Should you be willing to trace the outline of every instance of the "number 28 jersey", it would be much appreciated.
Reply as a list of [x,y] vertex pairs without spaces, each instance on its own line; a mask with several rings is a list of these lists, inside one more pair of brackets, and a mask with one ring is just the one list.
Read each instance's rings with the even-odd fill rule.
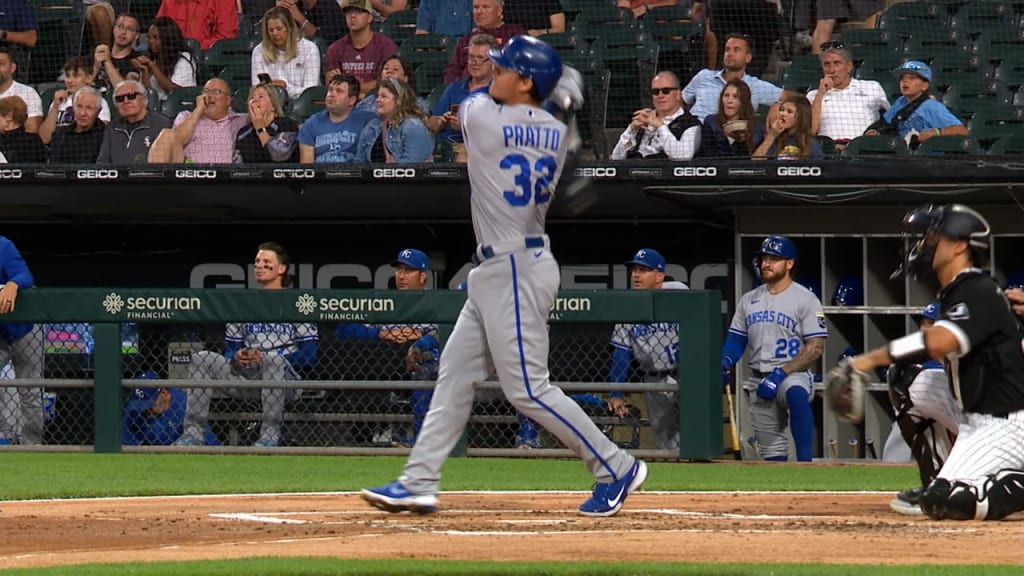
[[796,282],[792,282],[785,290],[773,296],[764,284],[744,294],[740,299],[728,332],[747,337],[748,367],[765,373],[783,365],[798,354],[807,339],[828,336],[827,325],[821,302],[812,292]]
[[506,105],[496,102],[486,91],[472,95],[462,102],[459,112],[468,160],[468,172],[471,188],[471,213],[477,243],[487,245],[500,241],[544,234],[545,217],[565,161],[567,126],[542,108],[526,105]]

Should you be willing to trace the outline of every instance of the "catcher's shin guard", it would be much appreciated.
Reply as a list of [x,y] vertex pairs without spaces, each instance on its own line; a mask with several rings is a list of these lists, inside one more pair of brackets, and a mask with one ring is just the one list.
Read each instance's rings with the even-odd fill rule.
[[913,381],[925,368],[919,364],[904,366],[891,365],[886,376],[889,387],[889,393],[896,416],[895,418],[903,438],[911,449],[913,457],[918,465],[922,486],[926,487],[936,478],[950,451],[953,441],[948,430],[938,425],[934,419],[921,417],[911,413],[914,406],[910,395],[909,388]]
[[933,519],[978,520],[999,520],[1024,509],[1024,470],[1008,469],[988,476],[980,487],[960,481],[950,481],[940,478],[935,480],[922,494],[920,504],[923,512]]

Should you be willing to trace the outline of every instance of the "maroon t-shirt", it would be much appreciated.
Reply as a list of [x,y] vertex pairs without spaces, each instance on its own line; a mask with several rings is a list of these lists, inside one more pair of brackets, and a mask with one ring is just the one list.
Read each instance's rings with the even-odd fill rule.
[[500,46],[514,36],[527,34],[527,30],[517,24],[504,23],[500,26],[493,29],[474,28],[469,34],[461,37],[446,67],[443,80],[446,85],[462,78],[468,77],[467,67],[468,63],[468,44],[472,36],[481,33],[489,34],[495,37]]
[[398,47],[394,42],[382,34],[374,33],[371,42],[361,49],[357,49],[352,45],[350,35],[346,35],[330,45],[325,56],[325,71],[339,69],[344,73],[354,75],[361,83],[376,79],[377,70],[381,62],[398,52]]

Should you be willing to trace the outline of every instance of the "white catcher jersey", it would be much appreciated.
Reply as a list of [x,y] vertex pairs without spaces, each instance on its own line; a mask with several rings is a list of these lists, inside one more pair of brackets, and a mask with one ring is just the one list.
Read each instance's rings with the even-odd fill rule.
[[307,323],[227,323],[225,331],[225,341],[241,344],[243,348],[249,348],[272,354],[290,354],[296,351],[298,342],[318,340],[318,329],[315,324]]
[[525,105],[502,105],[486,93],[470,95],[461,105],[459,112],[468,158],[468,173],[471,186],[471,208],[474,230],[478,244],[489,245],[499,241],[543,235],[546,214],[565,161],[567,126],[542,108]]
[[[611,341],[614,347],[630,351],[637,362],[641,371],[649,374],[674,371],[678,362],[678,323],[659,322],[650,324],[616,324]],[[685,290],[689,289],[683,282],[663,282],[662,289],[677,290]]]
[[744,294],[739,302],[728,332],[747,337],[748,367],[761,372],[768,372],[785,364],[799,353],[804,342],[810,338],[827,337],[827,325],[821,302],[811,291],[794,281],[788,288],[773,296],[764,284]]

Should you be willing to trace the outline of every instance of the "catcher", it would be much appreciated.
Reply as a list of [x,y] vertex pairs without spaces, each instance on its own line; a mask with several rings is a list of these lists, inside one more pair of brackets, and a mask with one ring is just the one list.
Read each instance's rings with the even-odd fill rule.
[[1024,332],[1007,299],[993,279],[981,269],[987,265],[991,227],[979,213],[965,205],[923,206],[908,213],[904,218],[910,250],[905,254],[903,267],[893,276],[908,272],[917,280],[938,280],[940,311],[939,321],[927,331],[919,331],[841,363],[829,373],[827,395],[832,408],[853,422],[863,418],[863,392],[868,372],[889,364],[910,365],[931,359],[944,361],[950,387],[931,386],[933,393],[949,392],[963,412],[964,424],[959,429],[957,440],[934,480],[926,486],[919,500],[922,511],[932,519],[997,520],[1024,509],[1024,385]]

